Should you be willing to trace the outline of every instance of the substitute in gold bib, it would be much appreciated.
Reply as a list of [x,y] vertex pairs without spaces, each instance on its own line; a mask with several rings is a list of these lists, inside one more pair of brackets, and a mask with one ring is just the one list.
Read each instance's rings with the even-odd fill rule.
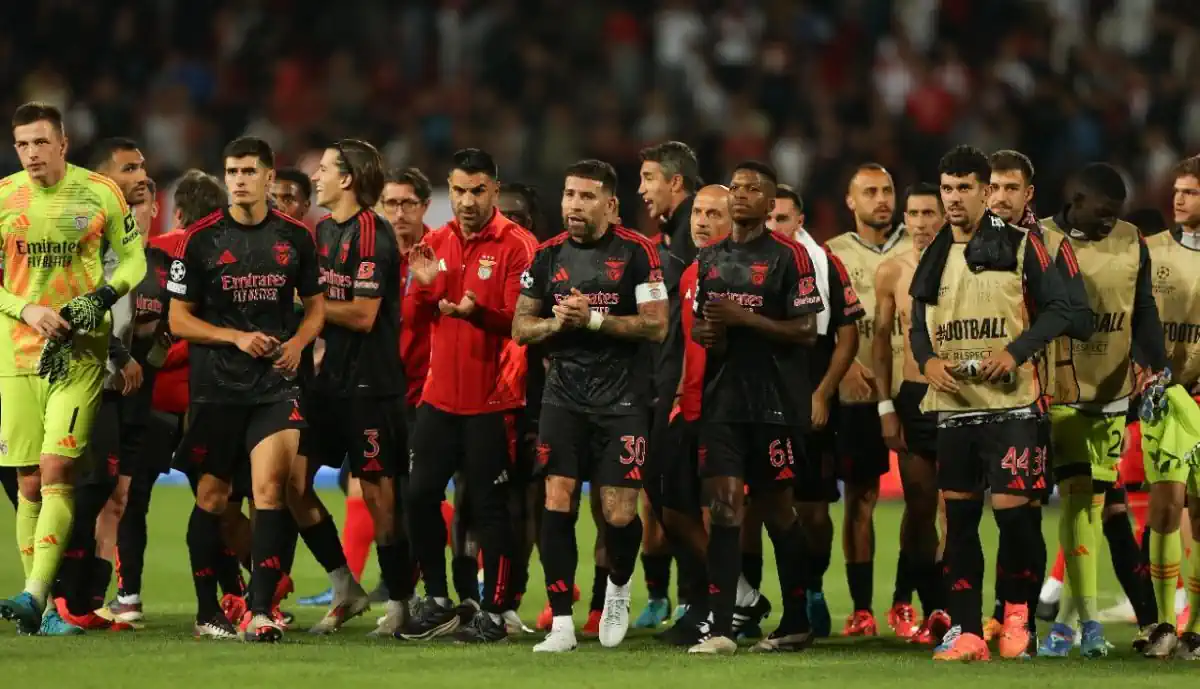
[[[1200,586],[1195,585],[1200,578],[1200,549],[1192,545],[1188,566],[1188,597],[1193,613],[1182,630],[1176,629],[1175,584],[1183,564],[1184,550],[1180,534],[1184,507],[1188,505],[1193,537],[1200,526],[1200,470],[1181,459],[1180,454],[1160,445],[1160,452],[1146,452],[1144,456],[1145,479],[1150,486],[1149,541],[1150,575],[1157,604],[1157,619],[1146,637],[1145,656],[1162,659],[1173,657],[1200,659],[1200,596]],[[1176,225],[1172,230],[1149,237],[1145,241],[1153,264],[1151,286],[1161,319],[1167,359],[1173,381],[1182,385],[1194,396],[1200,393],[1200,220],[1200,155],[1183,161],[1175,167],[1173,207]],[[1151,430],[1143,434],[1143,440],[1155,435]]]
[[[872,370],[872,342],[881,330],[872,322],[875,306],[875,274],[883,260],[911,252],[912,241],[904,227],[894,223],[895,191],[892,176],[878,163],[863,163],[851,177],[846,197],[847,206],[854,216],[855,229],[828,240],[826,247],[844,266],[867,317],[858,322],[859,337],[855,359],[839,384],[837,424],[838,476],[845,484],[844,534],[843,541],[848,586],[854,608],[843,629],[844,636],[875,636],[878,627],[872,611],[873,585],[873,516],[879,493],[880,477],[889,471],[890,460],[877,409],[878,402]],[[889,323],[883,331],[892,341],[893,371],[898,372],[903,368],[903,349],[897,327]],[[888,398],[898,392],[900,376],[895,375],[896,386],[889,391]]]
[[1130,397],[1135,391],[1132,357],[1137,348],[1153,371],[1161,371],[1165,364],[1161,324],[1152,293],[1150,255],[1136,227],[1117,218],[1127,195],[1124,181],[1115,168],[1101,162],[1087,165],[1073,177],[1066,196],[1068,203],[1057,215],[1041,220],[1048,248],[1053,252],[1068,242],[1074,251],[1094,317],[1094,332],[1089,338],[1059,338],[1050,352],[1055,366],[1054,406],[1051,411],[1054,473],[1063,501],[1059,533],[1070,590],[1039,655],[1055,657],[1067,656],[1074,643],[1074,631],[1068,622],[1074,612],[1082,622],[1081,652],[1089,658],[1107,655],[1107,646],[1097,614],[1097,559],[1106,491],[1116,482]]
[[[930,386],[921,410],[938,413],[939,486],[945,498],[948,525],[944,560],[951,584],[946,606],[955,625],[935,652],[936,660],[987,660],[990,652],[981,636],[983,560],[979,531],[985,491],[990,490],[995,520],[1008,547],[997,554],[1004,570],[1029,571],[1044,557],[1044,546],[1038,536],[1039,508],[1029,502],[1044,489],[1045,448],[1038,441],[1037,415],[1041,390],[1030,358],[1071,327],[1077,316],[1065,295],[1063,284],[1040,237],[1005,222],[986,209],[990,168],[987,157],[975,147],[959,146],[946,153],[939,165],[940,191],[948,223],[921,256],[911,283],[912,309],[911,350]],[[1004,657],[1021,657],[1029,654],[1028,604],[1010,604],[999,650]],[[1037,595],[1036,584],[1030,583],[1023,599],[1029,601]],[[934,339],[932,333],[953,335]]]

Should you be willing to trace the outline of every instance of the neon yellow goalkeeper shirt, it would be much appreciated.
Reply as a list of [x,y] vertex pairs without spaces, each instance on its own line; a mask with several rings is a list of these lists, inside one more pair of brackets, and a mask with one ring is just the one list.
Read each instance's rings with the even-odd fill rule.
[[[102,256],[106,245],[118,255],[119,264],[108,283],[122,296],[141,281],[147,267],[135,217],[115,183],[107,177],[70,164],[63,179],[50,188],[38,185],[23,171],[0,180],[0,266],[4,271],[0,290],[0,376],[33,375],[45,339],[20,319],[23,308],[30,303],[58,309],[75,297],[89,293],[104,284]],[[95,331],[74,337],[74,362],[105,365],[111,321],[108,316],[103,326]]]

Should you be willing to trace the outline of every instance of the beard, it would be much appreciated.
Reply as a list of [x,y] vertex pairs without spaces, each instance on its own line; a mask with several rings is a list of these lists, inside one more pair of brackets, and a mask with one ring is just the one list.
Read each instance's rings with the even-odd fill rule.
[[863,224],[876,230],[883,230],[891,228],[893,224],[891,217],[885,220],[876,220],[872,214],[872,216],[860,217],[859,219]]

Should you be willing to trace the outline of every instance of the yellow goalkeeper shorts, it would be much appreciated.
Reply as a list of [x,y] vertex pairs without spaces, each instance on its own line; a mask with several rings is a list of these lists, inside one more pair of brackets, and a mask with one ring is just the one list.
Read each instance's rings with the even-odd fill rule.
[[36,375],[0,377],[0,402],[3,406],[0,415],[0,466],[21,468],[39,466],[41,455],[55,455],[75,459],[82,456],[88,444],[94,419],[101,400],[103,382],[106,372],[103,367],[83,365],[74,362],[67,378],[52,385],[45,379]]
[[1117,481],[1125,428],[1125,416],[1106,416],[1087,412],[1063,405],[1056,405],[1051,408],[1052,459],[1056,481],[1061,481],[1075,476],[1090,475],[1095,481],[1112,482]]

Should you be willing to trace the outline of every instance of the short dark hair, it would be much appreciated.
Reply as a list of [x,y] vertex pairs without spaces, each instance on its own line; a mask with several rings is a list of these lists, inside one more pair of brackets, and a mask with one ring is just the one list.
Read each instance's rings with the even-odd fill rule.
[[644,148],[638,153],[642,162],[655,162],[662,168],[664,176],[668,179],[676,175],[681,175],[684,188],[689,194],[697,190],[701,182],[699,171],[699,165],[696,154],[690,146],[680,141],[669,141]]
[[384,187],[384,165],[382,157],[376,148],[370,143],[357,139],[341,139],[330,148],[338,152],[338,169],[340,173],[352,177],[352,189],[359,204],[366,208],[373,208],[378,201]]
[[1173,169],[1174,177],[1176,180],[1182,177],[1189,176],[1196,177],[1200,182],[1200,155],[1196,155],[1185,159],[1179,162]]
[[777,200],[783,198],[791,200],[795,207],[798,214],[803,214],[804,210],[804,205],[801,197],[791,185],[782,184],[777,185],[775,197]]
[[776,192],[778,185],[778,177],[777,173],[773,167],[767,163],[757,160],[745,160],[734,165],[733,172],[744,170],[755,172],[771,182],[772,186],[776,188],[772,195]]
[[494,180],[498,180],[498,168],[491,154],[481,149],[475,148],[465,148],[455,152],[452,158],[451,171],[457,170],[470,174],[486,174]]
[[140,149],[138,143],[131,138],[123,137],[111,137],[102,140],[93,145],[87,167],[92,170],[98,170],[110,162],[114,154],[119,151],[131,151]]
[[173,198],[175,206],[180,212],[182,225],[186,227],[222,208],[229,202],[224,188],[216,178],[198,169],[191,169],[184,173],[176,186]]
[[249,136],[243,136],[233,140],[226,145],[223,152],[223,158],[235,158],[251,156],[257,157],[260,162],[268,169],[274,169],[275,165],[274,153],[270,145],[263,139]]
[[1168,226],[1162,213],[1158,210],[1154,208],[1141,208],[1130,212],[1123,219],[1137,228],[1143,236],[1152,236],[1167,230]]
[[542,225],[540,203],[536,188],[531,185],[517,182],[509,182],[500,184],[499,193],[504,194],[511,194],[522,197],[533,226],[525,228],[540,238],[539,231]]
[[425,202],[432,197],[432,186],[427,176],[418,167],[409,167],[404,169],[394,169],[389,171],[385,178],[385,184],[391,183],[411,186],[420,201]]
[[908,187],[905,192],[905,208],[907,205],[907,199],[918,196],[933,196],[938,202],[940,208],[942,203],[939,187],[935,184],[928,182],[920,182]]
[[19,106],[14,112],[11,123],[13,128],[30,124],[40,121],[48,121],[60,135],[64,133],[62,112],[55,106],[49,103],[40,101],[32,101]]
[[291,182],[297,185],[301,198],[306,200],[311,199],[313,190],[311,178],[299,169],[294,167],[287,167],[276,171],[276,180],[282,182]]
[[982,185],[987,185],[990,180],[991,167],[987,157],[979,148],[968,145],[958,145],[949,150],[940,160],[938,166],[939,175],[948,175],[954,177],[967,177],[974,174]]
[[606,193],[615,194],[618,182],[617,173],[611,164],[597,159],[585,159],[575,162],[566,168],[564,177],[577,177],[597,181],[601,183],[602,188]]
[[530,185],[518,182],[507,182],[501,184],[499,191],[503,194],[511,194],[519,196],[522,198],[527,208],[532,212],[538,204],[538,195],[536,189]]
[[1106,163],[1094,162],[1083,167],[1077,174],[1075,178],[1077,183],[1084,188],[1114,201],[1123,202],[1127,196],[1127,190],[1124,179],[1116,168]]
[[1002,172],[1019,171],[1022,175],[1026,185],[1032,184],[1035,172],[1034,167],[1029,157],[1019,151],[1011,149],[1001,149],[990,155],[988,160],[992,172]]

